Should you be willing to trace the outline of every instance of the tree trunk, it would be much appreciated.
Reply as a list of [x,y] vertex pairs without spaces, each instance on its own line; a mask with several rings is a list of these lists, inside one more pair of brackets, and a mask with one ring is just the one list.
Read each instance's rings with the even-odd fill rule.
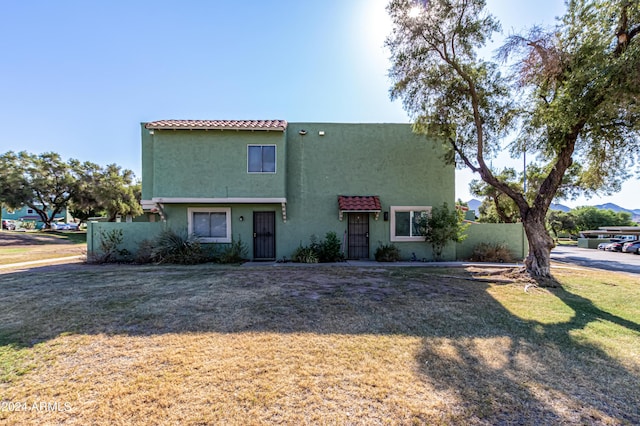
[[529,274],[533,277],[542,277],[546,278],[551,277],[550,266],[550,250],[554,247],[554,243],[545,226],[544,218],[524,218],[523,224],[528,241],[529,252],[525,262],[525,266]]

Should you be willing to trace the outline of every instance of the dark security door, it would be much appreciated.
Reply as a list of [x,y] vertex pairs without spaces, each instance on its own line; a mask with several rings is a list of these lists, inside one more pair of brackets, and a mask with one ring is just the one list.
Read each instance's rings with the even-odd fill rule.
[[253,232],[254,241],[253,243],[254,259],[260,260],[275,259],[275,212],[272,211],[268,212],[253,212]]
[[369,259],[369,213],[348,213],[348,259]]

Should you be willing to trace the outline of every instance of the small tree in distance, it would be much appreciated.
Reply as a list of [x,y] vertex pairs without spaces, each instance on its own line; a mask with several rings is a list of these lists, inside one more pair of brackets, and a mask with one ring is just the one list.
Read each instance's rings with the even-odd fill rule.
[[434,207],[428,217],[424,220],[425,237],[425,241],[431,245],[433,252],[433,257],[436,262],[442,260],[442,253],[445,246],[450,242],[462,242],[467,236],[463,233],[469,225],[463,223],[461,213],[455,209],[450,210],[446,202],[440,207]]

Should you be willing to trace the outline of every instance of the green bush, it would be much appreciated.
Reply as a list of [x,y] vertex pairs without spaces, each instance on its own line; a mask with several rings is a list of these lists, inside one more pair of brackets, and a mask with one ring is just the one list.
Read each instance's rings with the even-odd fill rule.
[[291,257],[291,261],[299,263],[318,263],[319,259],[317,254],[313,247],[305,247],[301,245],[294,251]]
[[481,262],[486,262],[509,263],[513,262],[514,260],[512,255],[506,244],[502,243],[480,243],[474,247],[471,259],[472,261]]
[[326,235],[324,240],[318,241],[316,236],[312,235],[310,238],[310,245],[306,246],[300,245],[294,252],[291,257],[293,262],[306,263],[316,263],[320,262],[325,263],[343,261],[344,257],[341,251],[341,243],[335,232],[328,232]]
[[152,254],[154,245],[153,241],[145,239],[139,243],[137,249],[136,253],[134,257],[134,262],[140,264],[144,264],[152,262]]
[[343,260],[343,256],[341,252],[341,243],[338,238],[336,233],[332,231],[333,232],[329,232],[325,235],[325,239],[318,244],[318,254],[319,262],[324,263],[338,262]]
[[100,232],[99,252],[91,256],[88,262],[95,263],[108,263],[128,260],[130,254],[128,250],[119,248],[123,241],[123,231],[119,228],[118,230],[104,231],[104,230]]
[[248,250],[247,246],[243,242],[240,238],[236,241],[232,241],[232,243],[224,247],[219,255],[217,255],[217,262],[224,264],[236,264],[241,263],[247,260]]
[[24,221],[17,224],[17,228],[28,230],[35,230],[36,228],[36,222],[32,221]]
[[193,236],[188,236],[182,233],[178,233],[171,229],[166,229],[160,233],[153,242],[153,247],[151,251],[151,260],[158,263],[191,264],[203,263],[211,260],[204,251],[198,239]]
[[398,247],[393,244],[383,245],[385,244],[381,244],[376,250],[374,256],[376,261],[381,262],[395,262],[400,260],[400,251]]

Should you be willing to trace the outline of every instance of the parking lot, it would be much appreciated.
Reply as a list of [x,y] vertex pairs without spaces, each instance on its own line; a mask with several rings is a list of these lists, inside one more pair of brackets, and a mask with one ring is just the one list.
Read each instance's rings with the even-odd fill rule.
[[552,260],[573,263],[583,266],[614,271],[620,271],[640,274],[640,256],[634,254],[615,252],[611,252],[593,249],[588,249],[569,246],[558,246],[553,249],[551,253]]

